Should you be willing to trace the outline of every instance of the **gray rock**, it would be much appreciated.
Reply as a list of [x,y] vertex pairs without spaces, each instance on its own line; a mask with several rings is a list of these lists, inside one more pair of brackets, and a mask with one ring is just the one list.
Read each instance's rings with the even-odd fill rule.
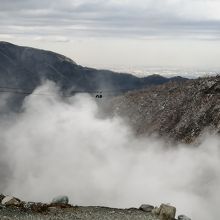
[[178,218],[178,220],[192,220],[190,218],[184,215],[179,215]]
[[154,206],[146,204],[142,204],[139,208],[141,210],[147,212],[151,212],[154,208]]
[[160,213],[160,208],[156,207],[152,210],[152,214],[155,215],[159,215]]
[[58,196],[54,198],[53,197],[52,203],[55,204],[53,203],[58,204],[68,204],[69,202],[69,198],[66,196]]
[[7,206],[11,205],[15,205],[15,206],[20,204],[20,200],[14,197],[8,196],[4,197],[4,198],[1,203],[3,205]]
[[171,220],[175,219],[176,209],[175,207],[169,205],[163,204],[161,204],[160,208],[160,212],[159,217],[163,220]]

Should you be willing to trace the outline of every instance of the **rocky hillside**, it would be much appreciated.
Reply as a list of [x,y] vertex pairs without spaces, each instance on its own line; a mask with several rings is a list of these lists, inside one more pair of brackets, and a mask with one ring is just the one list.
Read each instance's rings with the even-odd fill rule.
[[114,98],[110,101],[111,111],[115,114],[124,117],[132,126],[139,135],[146,134],[159,133],[159,134],[181,142],[189,143],[193,141],[203,132],[207,130],[214,130],[214,132],[220,133],[220,76],[196,79],[183,82],[173,82],[140,91],[129,92],[125,96],[121,96]]

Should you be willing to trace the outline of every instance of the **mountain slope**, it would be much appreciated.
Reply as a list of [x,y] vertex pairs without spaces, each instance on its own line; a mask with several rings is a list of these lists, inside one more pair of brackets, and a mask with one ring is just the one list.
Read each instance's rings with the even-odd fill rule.
[[157,75],[155,75],[143,78],[139,78],[129,74],[123,74],[105,70],[98,70],[91,68],[87,68],[76,64],[75,62],[68,58],[59,54],[47,51],[26,47],[17,46],[6,42],[0,42],[0,87],[18,88],[32,90],[38,86],[43,79],[48,79],[53,81],[60,85],[61,88],[65,90],[70,90],[95,91],[100,89],[111,90],[120,90],[125,91],[142,88],[151,85],[157,85],[173,80],[186,80],[183,78],[170,78],[170,79]]
[[112,99],[110,103],[111,110],[116,114],[126,118],[138,134],[147,134],[158,133],[163,136],[166,136],[175,140],[187,143],[193,142],[200,134],[206,130],[213,130],[220,133],[220,76],[215,76],[217,77],[203,78],[181,82],[173,82],[140,91],[132,92],[127,93],[125,96],[120,96]]

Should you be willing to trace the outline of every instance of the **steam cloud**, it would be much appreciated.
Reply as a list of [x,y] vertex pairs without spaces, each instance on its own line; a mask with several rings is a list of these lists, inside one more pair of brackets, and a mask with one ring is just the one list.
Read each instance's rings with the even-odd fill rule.
[[[206,135],[199,146],[168,146],[165,141],[149,137],[143,138],[137,138],[123,120],[117,117],[101,119],[98,115],[98,106],[90,95],[79,95],[63,100],[58,94],[58,90],[52,83],[48,82],[25,99],[22,112],[17,114],[11,114],[6,117],[1,117],[0,132],[0,189],[2,193],[13,195],[25,200],[50,201],[52,197],[61,194],[65,194],[69,196],[72,204],[85,205],[103,205],[117,207],[137,207],[143,203],[149,203],[155,205],[162,203],[169,203],[177,207],[178,214],[186,214],[194,219],[207,220],[214,220],[219,218],[220,190],[220,141],[218,137]],[[52,96],[40,96],[34,95],[46,89],[55,95]]]

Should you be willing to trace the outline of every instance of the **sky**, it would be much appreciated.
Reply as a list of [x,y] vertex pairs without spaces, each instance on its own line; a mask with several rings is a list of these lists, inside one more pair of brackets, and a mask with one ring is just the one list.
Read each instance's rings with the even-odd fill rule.
[[220,56],[220,0],[104,0],[46,0],[42,1],[30,0],[0,0],[0,40],[7,41],[21,45],[31,46],[55,51],[63,54],[71,58],[79,64],[86,66],[101,68],[114,68],[121,67],[128,69],[137,66],[152,67],[171,67],[192,68],[190,67],[213,69],[220,68],[220,63],[218,59]]

